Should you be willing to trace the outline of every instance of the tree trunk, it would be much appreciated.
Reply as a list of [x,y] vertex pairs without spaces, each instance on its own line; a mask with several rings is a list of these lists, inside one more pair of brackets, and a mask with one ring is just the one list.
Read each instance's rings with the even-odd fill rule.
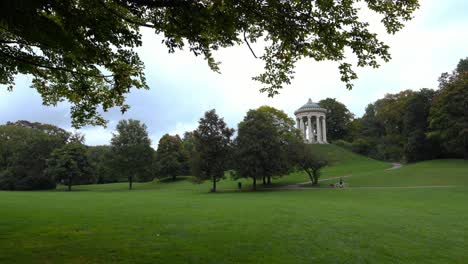
[[172,177],[173,182],[174,181],[176,180],[176,176],[174,174]]
[[72,179],[72,177],[69,177],[68,180],[68,191],[71,191]]
[[468,130],[467,132],[465,128],[464,137],[464,159],[467,160],[468,160]]
[[270,185],[271,185],[271,176],[268,176],[268,180],[267,184]]
[[253,190],[256,190],[256,177],[253,177]]
[[266,182],[266,178],[267,177],[263,176],[263,185],[264,185],[268,184]]
[[317,185],[318,183],[318,175],[316,175],[316,172],[313,172],[314,178],[313,176],[314,180],[313,185]]
[[129,183],[129,190],[132,190],[132,187],[133,177],[131,176],[128,177]]
[[213,179],[213,185],[212,192],[216,192],[216,177],[211,178]]
[[309,170],[305,170],[308,175],[310,179],[311,183],[314,183],[315,180],[312,174]]

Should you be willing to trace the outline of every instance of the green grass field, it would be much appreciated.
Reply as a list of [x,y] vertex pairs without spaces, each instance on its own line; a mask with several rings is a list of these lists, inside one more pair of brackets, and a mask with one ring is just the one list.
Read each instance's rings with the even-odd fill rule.
[[[209,194],[210,183],[195,185],[188,181],[137,183],[134,190],[128,192],[126,183],[99,185],[75,186],[73,192],[58,191],[24,192],[0,192],[0,263],[468,263],[468,162],[459,160],[440,160],[417,163],[395,170],[385,170],[392,165],[359,156],[332,145],[322,146],[316,148],[334,162],[324,170],[323,179],[348,175],[346,182],[349,187],[344,189],[322,188],[305,188],[294,190],[272,190],[235,192],[236,182],[226,179],[218,184],[221,193]],[[302,172],[275,180],[276,185],[305,182],[309,179]],[[325,181],[323,185],[336,180]],[[445,186],[431,188],[426,186]]]

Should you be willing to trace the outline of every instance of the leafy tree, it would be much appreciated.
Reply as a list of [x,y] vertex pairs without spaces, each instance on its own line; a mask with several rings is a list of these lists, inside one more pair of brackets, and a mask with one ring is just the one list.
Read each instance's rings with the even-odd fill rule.
[[409,100],[403,116],[403,126],[404,124],[403,134],[406,139],[404,150],[405,160],[408,162],[412,162],[434,158],[439,155],[438,143],[435,139],[427,138],[428,126],[428,118],[431,106],[435,93],[433,90],[427,89],[422,89],[419,91],[414,93]]
[[323,158],[318,156],[313,150],[313,145],[308,144],[304,144],[303,142],[297,141],[291,145],[292,150],[295,161],[299,168],[306,172],[310,179],[313,185],[317,185],[321,173],[321,169],[327,165],[327,160]]
[[346,135],[345,140],[350,141],[354,141],[352,140],[359,138],[357,137],[361,137],[361,135],[363,128],[363,123],[362,118],[356,118],[349,122],[347,129],[346,127],[347,133],[347,137]]
[[324,108],[328,110],[326,119],[327,133],[327,138],[332,141],[340,139],[344,139],[349,133],[348,128],[354,116],[347,108],[345,105],[339,102],[334,98],[326,98],[326,99],[319,101],[319,105]]
[[57,149],[52,152],[51,157],[47,161],[47,167],[45,171],[45,174],[59,181],[64,182],[68,185],[68,191],[70,191],[73,184],[85,182],[88,183],[92,181],[88,178],[91,176],[90,165],[87,159],[87,150],[84,145],[77,143],[71,143]]
[[166,134],[160,139],[156,153],[156,173],[158,177],[172,177],[173,180],[175,180],[177,175],[181,175],[183,173],[184,165],[187,159],[183,151],[182,144],[182,139],[178,135],[174,136],[168,135],[170,134]]
[[361,118],[362,130],[362,134],[363,136],[376,138],[380,137],[384,134],[384,130],[383,126],[379,121],[376,116],[376,106],[373,104],[369,104],[366,108],[363,117]]
[[[362,154],[366,154],[374,158],[379,159],[397,161],[401,160],[403,157],[405,145],[407,141],[404,134],[404,123],[403,116],[404,116],[410,100],[415,93],[414,91],[406,90],[396,94],[388,94],[383,98],[367,106],[365,114],[360,120],[361,133],[353,133],[362,135],[354,138],[353,149],[358,149]],[[368,153],[362,153],[363,150]]]
[[[358,15],[359,7],[358,0],[338,1],[312,1],[206,0],[145,0],[61,1],[57,0],[27,1],[5,0],[0,2],[0,60],[2,64],[0,71],[0,84],[7,84],[11,90],[17,74],[33,74],[32,87],[40,93],[45,105],[53,105],[65,99],[72,104],[71,113],[73,125],[79,127],[88,124],[102,124],[106,122],[97,110],[101,107],[105,111],[115,106],[120,106],[122,111],[126,111],[125,95],[132,88],[147,88],[143,63],[134,49],[142,44],[141,27],[150,28],[164,37],[163,42],[171,53],[186,46],[194,55],[203,55],[212,70],[219,71],[219,63],[214,59],[213,52],[222,47],[229,47],[244,42],[256,58],[256,53],[250,44],[259,41],[266,43],[263,52],[258,58],[265,62],[265,72],[253,78],[266,85],[260,90],[274,96],[282,86],[289,83],[293,77],[295,63],[302,58],[309,58],[319,61],[325,60],[338,61],[342,81],[351,89],[351,81],[357,77],[345,55],[345,50],[350,49],[357,56],[357,66],[379,67],[378,59],[390,60],[389,48],[370,31],[368,22],[362,22]],[[392,1],[363,0],[369,10],[382,15],[382,22],[388,32],[393,34],[401,29],[419,6],[418,0]]]
[[463,157],[468,160],[468,58],[461,60],[454,71],[450,74],[444,73],[439,80],[440,89],[435,98],[430,111],[429,122],[430,131],[429,136],[440,141],[446,155],[452,157]]
[[146,125],[137,120],[130,119],[128,120],[120,120],[116,128],[117,133],[112,136],[111,143],[111,149],[114,156],[114,161],[115,167],[120,171],[121,175],[125,175],[128,179],[129,185],[129,189],[132,189],[132,184],[134,179],[147,180],[151,178],[151,172],[150,172],[152,163],[154,150],[151,147],[151,141],[149,138]]
[[182,166],[182,173],[189,176],[192,171],[192,165],[193,159],[190,157],[194,157],[196,151],[195,150],[195,142],[194,133],[192,132],[185,132],[183,137],[182,140],[182,148],[183,156],[185,157]]
[[116,182],[120,180],[118,176],[119,173],[113,167],[113,159],[111,146],[103,145],[101,146],[89,146],[88,148],[87,157],[92,169],[93,174],[97,184],[101,184],[106,183]]
[[7,125],[17,126],[21,127],[25,127],[40,131],[48,135],[56,138],[61,140],[63,144],[70,142],[72,137],[76,137],[77,134],[73,134],[65,130],[54,125],[41,123],[37,122],[32,122],[25,120],[19,120],[15,122],[7,122]]
[[242,122],[238,126],[238,135],[235,141],[235,176],[238,178],[251,178],[253,181],[253,189],[256,190],[256,186],[257,178],[262,178],[274,176],[282,172],[281,167],[281,138],[278,130],[274,123],[275,120],[272,115],[260,110],[250,110]]
[[50,155],[54,149],[64,145],[64,137],[54,134],[49,134],[42,130],[12,123],[8,125],[0,125],[0,189],[17,190],[29,190],[48,189],[55,188],[55,183],[54,179],[43,173],[46,166],[46,160]]
[[[287,115],[284,111],[276,109],[276,108],[268,106],[260,106],[256,111],[262,112],[271,116],[274,128],[277,130],[278,135],[280,139],[280,146],[281,150],[277,155],[284,155],[278,160],[277,160],[279,167],[284,168],[283,173],[289,165],[288,158],[284,156],[285,152],[284,148],[286,144],[290,139],[291,135],[295,129],[295,121]],[[273,175],[267,174],[263,179],[263,184],[271,184],[271,179]],[[267,179],[267,181],[264,180]]]
[[234,133],[234,129],[228,128],[224,120],[217,115],[214,109],[205,113],[204,117],[200,119],[198,128],[194,131],[195,147],[195,154],[193,157],[193,171],[197,180],[200,181],[211,179],[213,183],[212,192],[216,192],[216,182],[223,178],[227,162],[229,158],[231,150],[231,137]]

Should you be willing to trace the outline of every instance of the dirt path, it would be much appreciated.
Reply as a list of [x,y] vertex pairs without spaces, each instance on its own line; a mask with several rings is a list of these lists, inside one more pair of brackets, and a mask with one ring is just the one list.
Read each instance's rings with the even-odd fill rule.
[[392,167],[385,170],[391,170],[400,169],[403,165],[400,163],[392,163]]
[[265,188],[261,190],[307,190],[334,189],[339,189],[343,190],[350,189],[421,189],[442,188],[451,188],[458,187],[455,185],[444,185],[422,186],[364,186],[358,187],[360,186],[353,187],[335,188],[313,187],[303,187],[299,185],[289,185],[280,187]]
[[[452,188],[458,186],[452,185],[435,185],[431,186],[366,186],[346,187],[342,189],[415,189],[438,188]],[[298,183],[279,187],[265,188],[265,190],[301,190],[320,189],[324,189],[317,187],[305,187],[304,185],[312,183],[309,180],[308,182]],[[332,180],[337,180],[341,178],[348,178],[353,175],[346,175],[344,176],[319,179],[319,183],[320,182]],[[392,163],[392,167],[385,170],[393,170],[402,168],[404,166],[400,163]],[[340,187],[336,189],[341,189]]]

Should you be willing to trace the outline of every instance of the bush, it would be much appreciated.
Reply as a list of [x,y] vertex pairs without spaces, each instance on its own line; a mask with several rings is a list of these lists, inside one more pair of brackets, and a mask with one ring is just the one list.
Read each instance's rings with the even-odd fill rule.
[[52,189],[56,188],[56,184],[54,179],[45,175],[41,173],[29,173],[26,171],[18,168],[11,170],[5,170],[0,173],[0,190],[41,190]]
[[352,151],[360,154],[367,155],[371,152],[372,146],[372,144],[368,141],[364,139],[358,139],[354,141],[351,146]]
[[334,144],[341,147],[345,148],[349,150],[352,150],[352,143],[348,142],[344,140],[337,140],[333,141]]

